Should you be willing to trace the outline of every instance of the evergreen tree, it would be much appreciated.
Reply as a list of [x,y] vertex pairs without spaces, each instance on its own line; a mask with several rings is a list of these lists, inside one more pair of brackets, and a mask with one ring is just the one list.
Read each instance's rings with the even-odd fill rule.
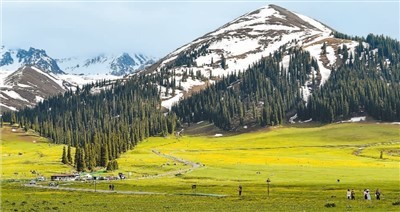
[[69,163],[68,160],[66,152],[66,149],[64,145],[63,149],[62,158],[61,162],[64,164],[68,164]]
[[67,152],[67,159],[70,164],[74,163],[73,162],[71,152],[71,147],[72,146],[68,145]]
[[223,54],[222,53],[221,60],[221,67],[222,69],[226,69],[226,60]]
[[106,167],[109,160],[109,155],[107,145],[103,145],[101,148],[101,155],[100,166]]

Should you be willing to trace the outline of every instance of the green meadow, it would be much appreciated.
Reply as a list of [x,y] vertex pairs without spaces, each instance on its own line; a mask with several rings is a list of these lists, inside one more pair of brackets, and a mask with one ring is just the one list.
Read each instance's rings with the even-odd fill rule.
[[[187,134],[180,137],[175,136],[150,138],[142,142],[134,149],[118,158],[119,170],[112,172],[98,172],[93,175],[116,176],[120,171],[128,176],[127,180],[97,181],[95,194],[93,182],[60,182],[60,188],[90,189],[90,191],[68,191],[22,186],[37,176],[31,173],[33,169],[48,178],[55,173],[70,173],[74,168],[60,163],[62,145],[49,144],[47,140],[39,137],[32,132],[13,131],[8,127],[1,128],[2,180],[1,207],[3,211],[41,211],[45,210],[68,211],[218,211],[299,211],[400,211],[400,205],[392,205],[400,200],[400,126],[391,124],[353,123],[320,126],[300,125],[290,125],[235,135],[226,135],[220,136]],[[356,193],[356,200],[346,200],[346,189],[354,189]],[[366,187],[371,190],[372,201],[363,200],[363,191]],[[382,193],[382,201],[375,200],[374,193],[378,187]],[[111,183],[115,185],[115,192],[103,193]],[[145,194],[117,193],[124,192],[154,192],[154,194]],[[243,187],[242,196],[238,196],[238,185]],[[335,207],[326,207],[328,203],[334,203]],[[269,193],[266,180],[270,178]],[[46,186],[49,181],[38,183]],[[196,185],[196,189],[192,189],[192,185]]]

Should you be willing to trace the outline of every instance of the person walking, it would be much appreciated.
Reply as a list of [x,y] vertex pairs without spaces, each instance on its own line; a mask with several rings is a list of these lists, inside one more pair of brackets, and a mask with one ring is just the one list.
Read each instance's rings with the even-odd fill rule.
[[242,192],[242,186],[240,184],[238,188],[239,196],[241,196]]
[[369,189],[367,189],[367,200],[371,200],[371,197]]
[[377,189],[375,193],[377,201],[378,200],[380,200],[381,193],[379,189]]
[[350,200],[351,198],[351,192],[349,188],[347,191],[347,199]]
[[355,200],[355,192],[353,188],[351,191],[351,200]]
[[367,189],[364,189],[364,194],[363,192],[364,198],[366,201],[367,199]]

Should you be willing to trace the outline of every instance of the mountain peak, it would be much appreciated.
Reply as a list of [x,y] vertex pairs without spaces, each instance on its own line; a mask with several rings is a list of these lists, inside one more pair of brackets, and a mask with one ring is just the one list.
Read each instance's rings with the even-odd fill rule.
[[[246,69],[259,61],[263,58],[268,57],[278,51],[282,54],[282,60],[281,64],[283,68],[287,68],[291,56],[288,50],[292,47],[301,48],[309,52],[311,56],[318,63],[318,67],[313,73],[313,77],[317,79],[319,85],[323,84],[330,76],[331,68],[335,66],[336,57],[340,57],[335,52],[344,42],[348,45],[354,46],[358,44],[351,41],[345,41],[341,39],[337,39],[333,37],[334,30],[323,24],[309,17],[288,10],[276,5],[267,5],[243,15],[177,49],[166,56],[153,65],[146,69],[146,73],[151,73],[155,74],[165,71],[173,75],[174,79],[180,86],[182,93],[177,92],[177,97],[173,97],[174,101],[178,101],[183,94],[189,92],[194,86],[198,87],[205,86],[209,83],[235,72],[248,70]],[[310,93],[308,86],[307,82],[302,88],[305,100]],[[191,80],[187,80],[186,76],[194,72],[198,77]],[[324,43],[328,46],[326,52],[322,54],[322,47]],[[173,104],[171,100],[163,105],[168,108]],[[165,98],[169,96],[169,94],[165,94]]]
[[4,46],[2,48],[3,55],[2,53],[0,60],[0,66],[5,70],[10,71],[14,71],[20,67],[27,65],[32,65],[37,67],[46,72],[51,73],[60,74],[64,73],[59,67],[56,61],[47,55],[45,50],[41,49],[38,49],[31,47],[27,50],[22,49],[12,50],[5,50]]

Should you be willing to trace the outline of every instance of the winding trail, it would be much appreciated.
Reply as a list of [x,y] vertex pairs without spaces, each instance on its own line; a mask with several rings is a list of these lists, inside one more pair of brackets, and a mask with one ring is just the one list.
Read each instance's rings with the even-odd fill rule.
[[358,146],[358,149],[353,152],[354,155],[359,156],[372,158],[377,159],[373,157],[372,156],[362,155],[361,154],[363,150],[370,147],[379,146],[389,145],[398,144],[400,143],[400,141],[392,141],[390,142],[384,142],[368,144],[364,145]]
[[182,169],[174,171],[166,172],[161,174],[145,176],[141,177],[133,178],[138,180],[143,179],[151,179],[163,177],[167,176],[178,175],[188,173],[203,166],[201,163],[195,162],[194,162],[187,160],[163,153],[162,153],[159,151],[154,149],[150,150],[155,154],[162,157],[172,160],[176,162],[181,163],[185,165],[190,165],[190,168]]

